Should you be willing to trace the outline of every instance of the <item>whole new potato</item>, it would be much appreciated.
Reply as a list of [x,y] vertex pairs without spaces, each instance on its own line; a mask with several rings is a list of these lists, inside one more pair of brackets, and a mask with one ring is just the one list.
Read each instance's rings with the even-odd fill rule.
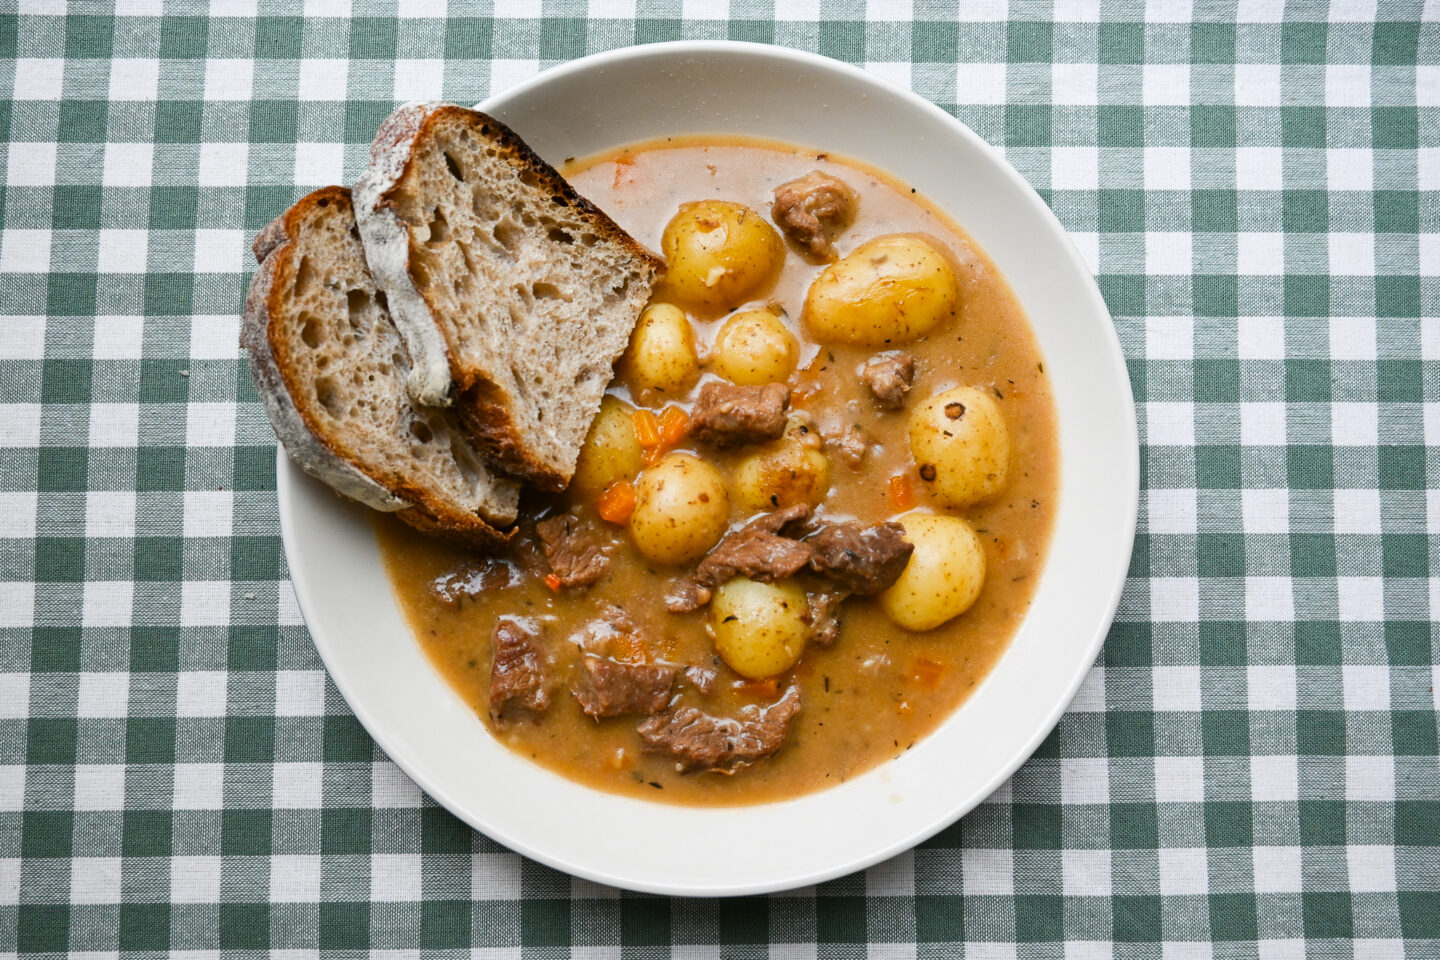
[[720,200],[706,200],[684,204],[663,230],[661,245],[668,265],[662,288],[666,295],[691,308],[712,310],[736,307],[768,285],[779,272],[786,251],[777,231],[757,212],[739,203]]
[[635,507],[629,522],[631,538],[639,552],[652,561],[668,564],[681,564],[699,558],[718,542],[727,528],[729,505],[725,484],[713,466],[690,454],[672,452],[641,474],[637,482]]
[[830,464],[819,435],[806,424],[792,420],[783,437],[746,456],[736,467],[735,477],[736,497],[741,506],[749,512],[766,511],[802,503],[815,507],[823,501],[830,489]]
[[716,336],[711,366],[717,374],[738,385],[758,385],[785,381],[795,369],[799,350],[796,340],[779,315],[772,309],[757,309],[739,312],[726,319]]
[[986,560],[978,536],[965,520],[952,516],[909,514],[898,519],[914,549],[906,567],[897,581],[878,596],[881,608],[894,623],[907,630],[923,631],[932,629],[967,611],[980,594],[986,575]]
[[732,670],[749,679],[758,680],[777,675],[794,666],[802,654],[810,629],[806,621],[808,605],[804,591],[791,582],[761,583],[742,577],[735,577],[717,589],[710,605],[709,622],[717,653]]
[[930,332],[955,314],[959,299],[959,286],[949,260],[926,239],[913,235],[890,235],[872,239],[824,270],[810,287],[801,319],[817,341],[875,347],[902,344]]
[[695,347],[692,327],[684,311],[669,303],[655,303],[645,309],[632,332],[630,343],[618,366],[621,374],[635,392],[655,391],[672,395],[680,394],[687,390],[699,374],[699,361]]
[[922,480],[928,483],[939,503],[950,508],[961,509],[993,497],[1003,488],[1007,480],[1011,447],[1007,426],[999,405],[992,395],[976,387],[958,387],[937,394],[915,406],[909,417],[909,444]]
[[569,489],[580,498],[592,500],[617,481],[634,479],[642,468],[643,449],[636,435],[633,418],[634,408],[624,401],[607,394],[581,448]]

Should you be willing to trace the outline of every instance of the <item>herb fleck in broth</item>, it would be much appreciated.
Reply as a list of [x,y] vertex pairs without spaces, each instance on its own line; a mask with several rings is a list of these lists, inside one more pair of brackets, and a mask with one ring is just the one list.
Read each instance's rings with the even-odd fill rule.
[[[668,583],[687,570],[651,564],[632,547],[623,527],[600,521],[593,502],[533,495],[521,507],[531,515],[570,509],[607,537],[613,558],[603,579],[589,589],[554,589],[532,574],[451,606],[437,599],[431,584],[474,559],[466,549],[424,537],[390,517],[378,516],[376,527],[388,575],[421,646],[446,679],[510,748],[569,778],[599,788],[652,800],[699,805],[749,804],[776,800],[827,788],[903,753],[961,705],[1007,647],[1029,606],[1042,569],[1055,513],[1059,474],[1056,413],[1038,346],[1006,281],[965,234],[908,187],[864,166],[769,142],[676,138],[573,164],[566,172],[573,184],[641,242],[658,251],[664,227],[681,203],[714,197],[741,202],[768,218],[773,188],[817,169],[846,181],[860,196],[858,216],[835,240],[842,256],[869,238],[897,233],[926,235],[949,252],[961,290],[958,319],[902,347],[918,361],[919,372],[904,411],[881,411],[855,373],[876,349],[809,341],[799,321],[807,289],[821,269],[788,246],[783,269],[771,288],[739,310],[779,303],[800,346],[799,369],[790,379],[819,432],[829,438],[856,424],[876,442],[858,471],[830,450],[830,490],[817,514],[875,524],[897,517],[890,477],[907,475],[921,510],[929,509],[928,486],[911,460],[906,434],[907,414],[920,400],[957,385],[981,386],[999,398],[1012,445],[1008,485],[992,502],[956,512],[980,534],[988,566],[985,585],[973,608],[935,630],[915,634],[895,627],[873,601],[854,597],[840,606],[841,638],[827,650],[810,643],[797,665],[775,681],[745,681],[722,664],[706,631],[706,612],[668,613],[662,600]],[[567,641],[593,619],[602,599],[621,606],[649,640],[643,659],[712,669],[718,677],[707,696],[681,675],[678,700],[720,717],[773,702],[792,683],[800,686],[803,706],[778,753],[732,775],[676,772],[674,759],[646,754],[636,733],[637,715],[592,721],[569,694],[580,673],[580,652]],[[492,631],[499,617],[541,621],[557,669],[553,704],[538,720],[495,725],[487,710]],[[748,451],[681,445],[712,463],[728,481]],[[703,359],[728,311],[692,313],[695,339]],[[693,401],[699,385],[685,396],[635,398],[617,378],[611,394],[655,409]],[[737,525],[752,516],[732,500],[730,521]],[[533,523],[518,538],[534,540]],[[537,555],[533,541],[516,548]]]

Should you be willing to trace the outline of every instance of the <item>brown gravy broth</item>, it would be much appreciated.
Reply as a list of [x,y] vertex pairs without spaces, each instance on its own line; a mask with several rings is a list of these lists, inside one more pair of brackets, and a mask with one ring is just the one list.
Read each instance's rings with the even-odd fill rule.
[[[779,302],[801,346],[800,368],[791,379],[824,437],[856,422],[879,443],[858,471],[831,456],[831,488],[818,514],[880,523],[900,514],[887,494],[890,476],[912,474],[921,511],[927,509],[925,484],[916,477],[906,438],[907,411],[926,396],[957,385],[983,386],[1000,396],[1013,447],[1008,487],[992,502],[960,512],[982,536],[989,570],[984,588],[971,610],[932,631],[912,634],[893,625],[872,601],[854,597],[841,606],[841,639],[829,650],[812,645],[778,683],[747,683],[721,663],[706,632],[706,609],[686,614],[667,613],[662,601],[666,582],[686,571],[653,565],[631,547],[624,528],[602,523],[590,503],[569,504],[566,497],[530,497],[521,508],[530,515],[568,508],[610,535],[614,555],[605,579],[589,589],[551,592],[537,576],[450,607],[435,598],[432,582],[464,565],[470,553],[379,515],[376,528],[388,575],[421,646],[450,684],[507,746],[565,777],[594,787],[646,799],[696,805],[732,805],[775,801],[835,785],[904,752],[952,713],[991,669],[1020,625],[1039,581],[1057,504],[1059,473],[1056,413],[1036,340],[1003,277],[965,233],[906,186],[868,167],[781,144],[733,139],[676,138],[570,164],[566,177],[640,241],[658,251],[662,231],[681,203],[713,197],[742,202],[769,219],[773,188],[816,169],[845,180],[860,196],[858,217],[835,241],[842,255],[868,239],[890,233],[925,233],[952,254],[962,293],[958,319],[903,348],[917,359],[919,371],[905,412],[882,412],[869,396],[856,370],[876,349],[818,345],[808,339],[799,321],[807,288],[821,269],[788,246],[784,268],[773,288],[748,306]],[[717,716],[731,716],[748,704],[769,704],[792,682],[801,686],[803,707],[779,753],[735,774],[677,773],[673,760],[646,754],[635,730],[641,716],[590,720],[566,691],[579,670],[579,649],[568,643],[607,599],[623,607],[653,641],[645,659],[715,669],[719,679],[707,697],[681,678],[677,698]],[[497,619],[508,615],[541,619],[562,682],[541,719],[496,726],[487,715],[491,636]],[[753,448],[725,451],[681,445],[712,462],[728,480],[737,461]],[[726,312],[704,317],[690,312],[702,361]],[[685,398],[668,397],[651,405],[694,401],[699,385]],[[635,402],[618,378],[610,392]],[[734,505],[730,521],[736,526],[750,518]]]

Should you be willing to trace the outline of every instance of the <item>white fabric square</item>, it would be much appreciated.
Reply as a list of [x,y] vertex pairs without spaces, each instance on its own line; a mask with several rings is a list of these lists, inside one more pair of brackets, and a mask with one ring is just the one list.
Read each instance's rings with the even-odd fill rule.
[[1396,892],[1395,850],[1392,846],[1370,845],[1347,846],[1346,850],[1349,879],[1349,889],[1353,892]]
[[1379,490],[1372,489],[1357,489],[1337,488],[1334,492],[1334,530],[1338,534],[1378,535],[1382,533],[1382,514]]
[[404,9],[404,16],[408,19],[444,19],[448,12],[448,0],[407,0]]
[[1285,273],[1284,254],[1284,234],[1276,232],[1242,232],[1236,234],[1237,254],[1237,275],[1278,276]]
[[[13,812],[22,810],[24,806],[26,771],[25,765],[0,765],[0,811]],[[0,883],[0,903],[15,904],[14,894],[9,892]],[[0,864],[6,862],[0,859]],[[18,872],[16,876],[18,882]]]
[[1234,74],[1234,93],[1236,106],[1280,107],[1282,102],[1282,74],[1280,64],[1236,64]]
[[1377,325],[1375,317],[1332,317],[1329,322],[1329,355],[1332,360],[1374,361],[1377,357]]
[[1060,761],[1061,793],[1062,804],[1101,804],[1109,802],[1109,762],[1107,758],[1065,758]]
[[1294,711],[1297,705],[1297,677],[1295,665],[1289,664],[1269,665],[1263,664],[1252,664],[1247,667],[1247,702],[1249,711]]
[[681,11],[681,19],[687,21],[715,21],[724,20],[729,17],[730,9],[729,0],[682,0]]
[[86,494],[86,537],[90,539],[109,537],[133,537],[135,532],[136,496],[135,491],[91,491]]
[[1298,761],[1294,755],[1265,755],[1252,757],[1250,762],[1252,800],[1259,802],[1295,802],[1298,798]]
[[381,808],[410,808],[419,807],[422,803],[422,794],[419,788],[400,768],[390,761],[384,760],[372,764],[371,781],[371,802],[373,806]]
[[157,100],[160,69],[160,61],[155,59],[137,59],[119,58],[111,61],[109,85],[109,99],[113,102],[152,102]]
[[1395,767],[1394,758],[1388,755],[1350,755],[1345,758],[1346,768],[1346,800],[1350,802],[1362,802],[1369,801],[1391,803],[1395,798]]
[[1153,534],[1170,535],[1194,535],[1197,530],[1197,497],[1194,488],[1178,489],[1166,489],[1154,488],[1146,491],[1147,523],[1149,532]]
[[248,249],[245,234],[239,230],[217,229],[196,229],[195,234],[194,259],[194,269],[196,273],[241,273]]
[[1099,233],[1092,231],[1069,231],[1069,237],[1079,253],[1087,271],[1093,276],[1099,274]]
[[1384,621],[1384,581],[1382,577],[1370,576],[1365,577],[1341,576],[1337,578],[1337,605],[1339,619],[1343,622],[1364,622],[1377,623]]
[[1065,896],[1110,896],[1112,891],[1111,850],[1064,849],[1062,853],[1062,889]]
[[1147,23],[1188,23],[1192,16],[1192,5],[1190,0],[1146,0],[1144,18]]
[[1146,232],[1145,239],[1146,273],[1152,275],[1166,275],[1173,276],[1190,274],[1193,268],[1192,247],[1192,236],[1189,232],[1178,231],[1174,232]]
[[14,141],[9,144],[6,175],[7,183],[12,186],[53,186],[56,181],[56,162],[58,145],[54,142],[30,142]]
[[1152,668],[1152,689],[1153,709],[1157,712],[1199,712],[1202,707],[1202,686],[1199,666],[1175,665],[1171,666],[1157,666]]
[[188,404],[186,442],[189,447],[228,447],[233,445],[235,432],[236,406],[235,402],[199,402]]
[[964,104],[1002,104],[1006,103],[1007,79],[1007,71],[1005,63],[961,63],[956,65],[956,92],[957,102]]
[[149,187],[152,183],[154,145],[149,143],[106,143],[103,165],[102,182],[106,187]]
[[35,536],[38,495],[36,491],[0,492],[0,539],[28,539]]
[[[297,96],[300,101],[345,101],[348,95],[348,77],[349,61],[343,58],[327,59],[315,59],[307,58],[300,61],[299,66]],[[405,17],[412,16],[407,8]]]
[[1289,622],[1295,619],[1292,580],[1288,577],[1245,577],[1246,617],[1247,621]]
[[114,904],[120,902],[122,873],[120,857],[75,857],[71,861],[70,901],[74,904]]
[[317,809],[322,806],[324,782],[323,764],[315,762],[275,763],[273,770],[273,803],[275,807],[285,809]]
[[0,673],[0,719],[20,719],[28,717],[29,713],[30,674],[26,673],[10,672],[12,673]]
[[0,273],[43,273],[50,271],[50,256],[52,235],[49,229],[6,229],[0,232]]
[[1153,401],[1145,404],[1147,432],[1147,442],[1153,446],[1194,446],[1194,406],[1192,402],[1170,401]]
[[348,18],[351,13],[351,0],[304,0],[304,16],[322,18]]
[[221,809],[223,805],[223,787],[224,765],[220,763],[180,763],[175,766],[172,803],[175,809],[187,809],[208,810]]
[[1194,341],[1193,318],[1189,316],[1155,316],[1146,318],[1145,323],[1146,342],[1145,347],[1147,360],[1192,360],[1194,352]]
[[304,619],[300,612],[298,601],[291,582],[287,579],[277,585],[277,616],[279,624],[285,626],[304,626]]
[[1341,667],[1345,710],[1350,711],[1388,711],[1391,705],[1390,688],[1390,669],[1382,665],[1362,665],[1348,664]]
[[1284,488],[1255,488],[1242,490],[1242,514],[1244,530],[1248,534],[1289,534],[1289,491]]
[[491,72],[490,95],[494,96],[537,74],[539,70],[538,60],[498,59],[491,62]]
[[1369,24],[1374,22],[1377,18],[1377,0],[1348,0],[1348,2],[1335,4],[1329,8],[1329,22],[1356,22]]
[[320,670],[282,670],[276,672],[275,712],[277,716],[322,716],[325,711],[325,673]]
[[221,858],[217,856],[173,856],[170,861],[171,879],[170,900],[179,903],[215,903],[219,901],[221,882]]
[[77,716],[83,718],[102,718],[107,719],[122,718],[126,716],[129,702],[129,674],[125,672],[85,672],[78,676]]
[[914,850],[907,850],[867,869],[864,873],[865,893],[867,897],[914,897],[916,890],[915,878],[916,874]]
[[211,59],[206,61],[204,88],[204,99],[208,101],[247,101],[251,98],[254,64],[252,59]]
[[236,316],[224,315],[197,315],[191,318],[189,354],[192,360],[209,359],[231,360],[237,357],[238,349],[239,321]]
[[1332,191],[1370,191],[1373,186],[1373,152],[1366,148],[1331,148],[1326,151],[1327,187]]
[[1375,276],[1374,235],[1367,233],[1332,233],[1328,237],[1329,270],[1332,275],[1347,276]]
[[1256,943],[1258,960],[1309,960],[1309,955],[1306,948],[1306,940],[1297,939],[1274,939],[1260,940]]
[[[1055,22],[1084,23],[1098,23],[1100,19],[1100,0],[1068,0],[1064,3],[1056,4],[1052,15]],[[983,4],[995,12],[995,19],[1004,20],[1008,5],[1002,0],[994,0],[993,3]]]
[[1237,319],[1238,343],[1237,347],[1239,358],[1247,360],[1283,360],[1286,353],[1284,320],[1277,317],[1241,317]]
[[126,773],[124,764],[83,764],[75,766],[74,806],[77,811],[124,810]]
[[1256,893],[1291,893],[1300,892],[1302,888],[1301,848],[1289,846],[1256,846],[1253,851],[1253,866]]
[[229,537],[232,531],[233,493],[229,491],[206,491],[185,491],[183,514],[183,537]]
[[1057,105],[1071,105],[1092,106],[1098,104],[1098,65],[1093,63],[1056,63],[1051,65],[1051,101]]
[[1014,890],[1014,854],[1010,849],[976,848],[966,847],[961,851],[964,892],[968,896],[985,895],[1010,896]]
[[128,627],[132,621],[134,585],[132,581],[86,581],[83,594],[82,625],[86,627]]
[[[636,9],[636,0],[588,0],[587,11],[587,18],[592,20],[607,19],[629,20],[634,18]],[[775,15],[777,20],[806,19],[788,3],[783,10],[777,8]],[[796,4],[792,6],[803,6],[803,4]],[[817,19],[812,16],[811,20]]]
[[1332,402],[1330,406],[1332,444],[1341,447],[1351,446],[1376,447],[1379,439],[1378,405],[1372,402]]
[[1151,595],[1151,618],[1158,622],[1199,622],[1198,579],[1189,577],[1152,577],[1150,581]]
[[865,21],[870,22],[908,22],[912,19],[913,11],[912,0],[867,0],[865,10]]
[[1093,147],[1057,147],[1051,149],[1051,185],[1053,189],[1094,190],[1098,188],[1099,181],[1098,166],[1098,150]]
[[90,406],[89,430],[89,446],[99,448],[134,447],[138,445],[139,403],[97,403]]
[[441,59],[399,59],[394,62],[394,96],[397,101],[426,100],[441,99],[443,94],[445,60]]
[[1370,65],[1363,64],[1328,64],[1325,69],[1325,105],[1332,108],[1341,107],[1369,107],[1371,103],[1371,84]]
[[149,231],[130,229],[101,229],[98,234],[97,268],[102,273],[138,274],[147,272]]
[[184,581],[181,590],[181,626],[227,626],[231,623],[230,608],[231,586],[230,581]]
[[1353,960],[1406,960],[1407,954],[1404,940],[1398,939],[1358,938],[1351,942]]
[[1422,415],[1423,423],[1422,430],[1426,445],[1431,446],[1440,445],[1440,403],[1434,402],[1424,402],[1422,406]]
[[1161,960],[1213,960],[1213,951],[1211,943],[1196,941],[1167,941],[1162,944]]
[[1190,69],[1188,64],[1145,64],[1142,69],[1142,97],[1144,106],[1187,106],[1191,104],[1190,89]]
[[226,714],[228,675],[225,671],[188,671],[177,674],[176,682],[176,714],[180,717],[220,717]]
[[41,405],[34,403],[19,403],[17,404],[0,404],[0,446],[9,447],[38,447],[41,431]]
[[371,881],[370,900],[378,902],[418,902],[422,897],[422,878],[421,857],[417,854],[372,854],[371,859]]
[[1236,150],[1236,173],[1237,187],[1246,190],[1280,190],[1283,185],[1283,151],[1277,147],[1243,147]]
[[1203,847],[1186,848],[1161,848],[1158,852],[1159,889],[1162,896],[1203,895],[1208,893],[1208,850]]
[[42,360],[45,356],[45,333],[48,325],[46,316],[41,315],[7,315],[0,319],[0,360]]
[[198,185],[204,187],[246,186],[248,180],[249,143],[210,142],[201,144],[198,167]]
[[1163,803],[1196,803],[1205,801],[1205,774],[1203,756],[1156,756],[1154,760],[1154,768],[1156,801]]
[[0,582],[0,627],[32,627],[34,619],[34,604],[35,584],[31,582]]
[[1287,429],[1287,407],[1283,402],[1242,402],[1239,406],[1241,422],[1241,443],[1246,446],[1282,446],[1286,443]]
[[1191,156],[1189,148],[1177,147],[1145,147],[1143,153],[1144,187],[1149,190],[1189,190],[1191,186]]
[[57,101],[61,99],[63,87],[65,60],[56,58],[37,59],[33,58],[20,58],[15,61],[12,94],[13,100],[42,101]]
[[1430,147],[1422,147],[1417,152],[1418,184],[1419,190],[1426,191],[1440,189],[1440,148]]
[[472,855],[471,886],[471,897],[475,900],[520,900],[522,858],[507,851],[503,853],[477,853]]
[[862,65],[865,71],[905,90],[910,90],[912,86],[911,75],[911,64],[907,61],[867,61]]
[[1417,106],[1440,106],[1440,65],[1430,64],[1416,66],[1416,85],[1415,89]]
[[119,16],[159,17],[164,13],[164,0],[116,0],[115,7],[115,14]]
[[296,154],[294,173],[295,182],[299,185],[312,186],[327,185],[344,179],[345,147],[343,143],[298,143],[295,148]]

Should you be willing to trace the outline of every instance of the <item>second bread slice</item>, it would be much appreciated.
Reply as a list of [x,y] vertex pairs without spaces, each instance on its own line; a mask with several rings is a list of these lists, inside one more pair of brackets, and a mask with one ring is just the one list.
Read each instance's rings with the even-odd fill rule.
[[567,183],[504,125],[480,112],[446,104],[421,103],[399,108],[381,127],[372,145],[370,166],[355,188],[357,214],[369,261],[414,359],[409,391],[419,404],[452,404],[487,458],[500,470],[550,490],[564,489],[613,370],[663,265]]

